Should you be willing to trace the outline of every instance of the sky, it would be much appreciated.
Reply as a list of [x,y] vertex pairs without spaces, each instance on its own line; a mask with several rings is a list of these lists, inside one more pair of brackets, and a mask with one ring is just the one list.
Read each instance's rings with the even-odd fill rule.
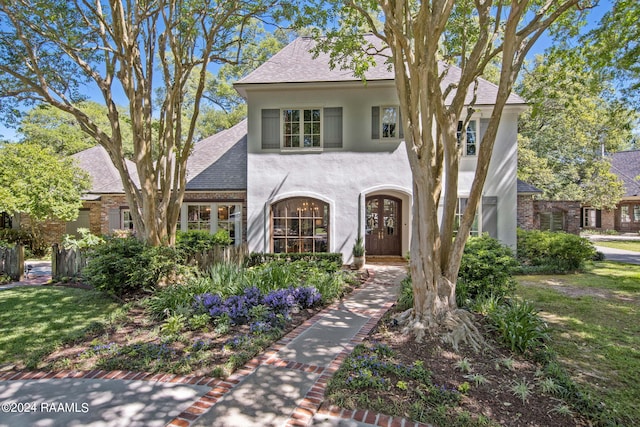
[[[598,6],[591,10],[588,16],[588,23],[585,30],[588,30],[594,27],[599,21],[603,14],[611,8],[612,0],[600,0]],[[527,60],[532,60],[536,55],[544,53],[544,51],[552,45],[552,39],[544,34],[537,42],[527,56]],[[0,116],[0,139],[15,141],[17,137],[15,129],[6,127],[2,121]],[[100,95],[97,92],[94,94],[89,93],[89,98],[101,103],[102,103]],[[121,102],[126,104],[126,99]]]

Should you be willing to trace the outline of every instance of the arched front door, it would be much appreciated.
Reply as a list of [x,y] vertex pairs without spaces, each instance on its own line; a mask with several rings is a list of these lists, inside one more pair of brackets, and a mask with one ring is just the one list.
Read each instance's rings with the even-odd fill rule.
[[367,255],[401,255],[401,199],[389,196],[380,195],[376,196],[371,196],[366,198],[366,231],[365,244]]

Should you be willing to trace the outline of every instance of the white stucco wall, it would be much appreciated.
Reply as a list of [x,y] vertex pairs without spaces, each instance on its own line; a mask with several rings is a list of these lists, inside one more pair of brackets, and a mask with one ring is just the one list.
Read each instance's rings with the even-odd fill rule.
[[[409,251],[412,179],[404,145],[401,141],[387,142],[371,139],[371,106],[398,105],[394,85],[371,82],[365,87],[358,83],[337,85],[332,89],[293,85],[289,88],[270,86],[248,90],[248,127],[247,239],[251,251],[270,251],[270,207],[273,202],[291,197],[313,197],[327,202],[330,207],[329,245],[332,252],[342,252],[344,262],[351,262],[351,250],[359,229],[364,236],[364,215],[365,197],[376,194],[390,195],[402,199],[402,255]],[[262,151],[261,146],[261,109],[300,108],[306,107],[343,107],[343,148],[318,152],[286,152],[278,150]],[[492,162],[489,178],[485,187],[485,195],[499,196],[499,238],[505,243],[515,246],[516,202],[516,149],[515,142],[516,122],[500,127],[496,147],[496,158]],[[461,165],[462,173],[474,171],[474,160],[466,161]],[[516,115],[505,117],[512,121]]]

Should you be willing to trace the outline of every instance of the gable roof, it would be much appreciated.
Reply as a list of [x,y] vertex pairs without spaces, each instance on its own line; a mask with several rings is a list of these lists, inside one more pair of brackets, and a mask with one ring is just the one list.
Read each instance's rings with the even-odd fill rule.
[[247,119],[245,119],[229,129],[219,132],[196,143],[187,164],[187,190],[245,190],[247,186]]
[[[118,172],[105,149],[102,146],[98,145],[72,155],[79,167],[88,172],[92,180],[92,186],[89,192],[91,194],[124,193],[124,189]],[[134,182],[139,185],[136,168],[133,162],[126,160],[128,169]]]
[[[343,70],[338,67],[330,69],[330,54],[321,52],[316,58],[310,51],[317,45],[313,38],[299,37],[277,53],[251,73],[233,85],[239,89],[254,85],[259,85],[283,83],[321,83],[358,82],[362,80],[355,76],[351,70]],[[387,57],[378,54],[375,65],[369,68],[365,75],[366,81],[394,81],[393,69],[387,62]],[[495,101],[498,91],[498,86],[484,79],[480,78],[478,82],[476,105],[492,105]],[[452,65],[441,83],[446,86],[459,80],[461,69]],[[522,97],[512,93],[508,99],[507,104],[527,104]],[[364,37],[374,45],[380,45],[379,39],[372,35],[368,35]],[[465,102],[470,103],[473,96],[473,88],[470,89]]]
[[629,197],[640,196],[640,181],[635,178],[640,176],[640,150],[635,150],[633,151],[623,151],[611,154],[611,170],[623,183],[625,190],[624,197]]

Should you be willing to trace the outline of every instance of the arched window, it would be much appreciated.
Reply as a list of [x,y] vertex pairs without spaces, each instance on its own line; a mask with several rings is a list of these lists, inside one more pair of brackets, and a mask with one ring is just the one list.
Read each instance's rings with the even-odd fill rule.
[[271,223],[272,249],[274,253],[295,252],[329,252],[329,205],[322,201],[311,198],[297,197],[287,199],[274,203],[271,208]]

